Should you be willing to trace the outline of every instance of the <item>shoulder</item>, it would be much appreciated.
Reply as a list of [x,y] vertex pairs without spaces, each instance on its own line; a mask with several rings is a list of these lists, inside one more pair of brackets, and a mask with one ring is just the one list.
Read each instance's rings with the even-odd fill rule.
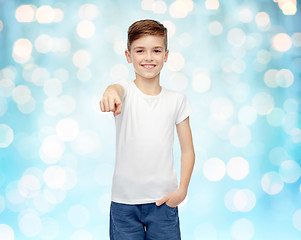
[[164,89],[167,97],[168,97],[174,101],[179,104],[185,100],[186,96],[185,94],[179,91],[169,89],[165,88]]
[[180,98],[180,99],[186,96],[181,92],[175,90],[169,89],[164,87],[164,88],[166,95],[170,96],[168,97],[178,98],[176,99]]

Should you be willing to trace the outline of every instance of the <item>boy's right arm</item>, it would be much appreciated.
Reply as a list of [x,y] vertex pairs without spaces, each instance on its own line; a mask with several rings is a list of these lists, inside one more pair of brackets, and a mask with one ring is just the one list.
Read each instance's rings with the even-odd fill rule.
[[122,85],[118,84],[110,84],[106,89],[101,100],[100,101],[100,108],[102,112],[114,112],[114,117],[121,113],[122,111],[122,101],[121,101],[124,95],[124,89]]

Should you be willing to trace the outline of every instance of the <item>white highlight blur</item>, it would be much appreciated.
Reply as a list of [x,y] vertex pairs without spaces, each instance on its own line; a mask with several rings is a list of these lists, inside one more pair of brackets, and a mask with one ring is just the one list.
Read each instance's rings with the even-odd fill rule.
[[82,20],[82,21],[78,23],[76,30],[77,34],[82,38],[88,39],[89,38],[93,37],[95,33],[95,27],[94,23],[88,20]]
[[14,135],[13,131],[8,125],[4,124],[0,124],[0,148],[5,148],[9,146],[12,143],[14,139]]
[[279,33],[272,37],[272,45],[274,49],[280,52],[284,52],[289,50],[292,46],[292,40],[290,36],[288,34],[284,33]]
[[46,169],[43,176],[45,184],[50,188],[53,189],[59,189],[64,187],[66,180],[66,175],[65,171],[62,167],[53,165],[55,166],[51,166]]
[[235,125],[233,125],[230,129],[228,135],[230,141],[233,146],[240,147],[244,147],[248,145],[250,143],[251,139],[251,133],[250,129],[246,126],[239,124]]
[[214,182],[219,181],[224,177],[226,170],[224,162],[218,158],[211,158],[206,160],[203,166],[203,173],[205,177],[209,180]]
[[16,9],[15,16],[18,22],[31,22],[35,20],[35,16],[36,6],[32,5],[21,5]]
[[227,164],[227,173],[229,176],[230,177],[235,180],[240,180],[245,179],[249,172],[249,166],[248,161],[241,157],[234,157],[230,159]]
[[205,92],[209,90],[211,86],[211,80],[209,75],[205,73],[200,73],[198,74],[193,76],[192,82],[192,86],[194,90],[198,91],[196,92],[201,92],[201,93]]
[[267,194],[273,195],[278,194],[283,188],[284,184],[280,176],[277,172],[272,171],[272,172],[265,173],[261,180],[261,186],[264,192],[269,193]]
[[218,97],[213,100],[210,106],[211,114],[214,118],[218,120],[225,121],[231,117],[233,113],[234,109],[231,101],[226,98],[222,97]]
[[79,132],[79,128],[78,124],[74,119],[70,118],[64,118],[59,121],[56,126],[56,131],[57,135],[61,140],[66,141],[73,141],[77,136]]
[[29,209],[30,210],[25,210],[20,213],[19,220],[19,225],[21,233],[27,237],[34,237],[38,235],[40,233],[41,229],[41,220],[39,215],[36,211]]
[[252,239],[255,231],[254,226],[254,224],[249,220],[244,218],[236,220],[232,225],[231,230],[232,235],[235,240],[248,240]]
[[5,224],[0,224],[0,239],[7,240],[14,240],[15,238],[14,231],[9,225]]
[[192,0],[176,0],[170,5],[169,9],[169,13],[172,18],[185,18],[188,14],[188,13],[192,11],[193,9],[194,4]]
[[257,114],[261,115],[265,115],[271,112],[274,106],[274,100],[272,96],[269,93],[265,92],[260,92],[255,95],[252,100],[252,105],[256,110]]
[[168,61],[166,63],[167,67],[172,71],[178,71],[182,69],[184,67],[185,63],[185,59],[182,55],[182,54],[176,52],[172,52],[174,53],[169,54]]
[[20,39],[18,39],[14,44],[13,49],[13,53],[12,55],[14,60],[18,63],[24,64],[25,63],[30,59],[32,51],[32,44],[28,39],[22,38]]

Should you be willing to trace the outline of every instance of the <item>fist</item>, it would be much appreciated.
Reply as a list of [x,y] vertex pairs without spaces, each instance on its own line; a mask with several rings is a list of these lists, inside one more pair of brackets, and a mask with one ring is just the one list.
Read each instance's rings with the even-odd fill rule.
[[118,94],[114,91],[106,91],[100,101],[100,108],[102,112],[112,112],[114,113],[114,117],[121,113],[122,111],[122,102]]

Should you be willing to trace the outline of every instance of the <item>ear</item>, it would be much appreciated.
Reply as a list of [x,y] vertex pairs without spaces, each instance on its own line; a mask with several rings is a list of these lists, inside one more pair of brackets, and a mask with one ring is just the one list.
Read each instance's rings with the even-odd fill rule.
[[132,63],[131,55],[129,51],[127,50],[125,50],[125,55],[128,63]]
[[169,51],[168,49],[165,51],[164,62],[166,62],[168,58]]

